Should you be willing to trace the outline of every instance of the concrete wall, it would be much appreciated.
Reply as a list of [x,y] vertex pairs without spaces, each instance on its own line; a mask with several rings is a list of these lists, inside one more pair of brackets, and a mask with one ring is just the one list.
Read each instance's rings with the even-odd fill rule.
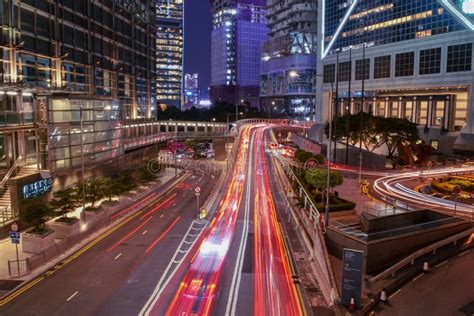
[[331,227],[328,227],[326,240],[329,252],[342,260],[342,253],[344,248],[349,248],[357,250],[364,251],[364,272],[370,274],[377,273],[389,267],[405,257],[416,251],[433,243],[466,230],[473,226],[467,222],[461,222],[442,226],[435,228],[379,240],[366,243],[366,242],[356,239],[337,230]]

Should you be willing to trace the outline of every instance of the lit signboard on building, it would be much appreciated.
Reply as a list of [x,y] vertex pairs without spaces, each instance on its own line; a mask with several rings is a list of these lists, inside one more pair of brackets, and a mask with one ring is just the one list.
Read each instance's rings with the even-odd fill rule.
[[27,199],[39,196],[44,194],[48,192],[52,187],[53,181],[52,183],[52,178],[44,178],[46,179],[42,179],[30,184],[24,185],[22,190],[24,199]]
[[459,0],[458,2],[458,6],[460,7],[463,12],[469,15],[474,15],[474,0]]

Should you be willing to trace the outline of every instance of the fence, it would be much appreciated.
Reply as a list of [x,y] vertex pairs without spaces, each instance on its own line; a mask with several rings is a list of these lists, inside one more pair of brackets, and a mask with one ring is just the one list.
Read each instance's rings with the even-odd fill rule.
[[8,260],[8,269],[10,277],[21,277],[29,274],[31,270],[31,268],[28,259],[21,259],[19,260]]
[[[283,179],[279,177],[280,183],[284,186],[283,181],[290,185],[293,180],[298,186],[296,197],[292,194],[285,195],[288,206],[294,211],[290,211],[300,220],[294,219],[302,224],[302,235],[313,259],[312,266],[315,271],[318,278],[318,282],[323,294],[328,302],[334,302],[338,300],[339,295],[328,253],[325,242],[325,240],[320,224],[320,215],[317,209],[309,197],[290,166],[280,157],[275,155],[280,166],[287,178]],[[297,199],[304,199],[304,207],[301,208],[297,206]],[[304,237],[308,236],[310,240],[309,241]]]
[[90,238],[96,233],[112,224],[112,219],[109,217],[105,217],[95,222],[91,223],[87,230],[74,235],[69,236],[61,240],[50,247],[35,255],[26,259],[25,260],[28,267],[28,273],[41,266],[49,262],[53,259],[65,254],[69,250],[76,246],[80,245],[80,243],[88,238]]

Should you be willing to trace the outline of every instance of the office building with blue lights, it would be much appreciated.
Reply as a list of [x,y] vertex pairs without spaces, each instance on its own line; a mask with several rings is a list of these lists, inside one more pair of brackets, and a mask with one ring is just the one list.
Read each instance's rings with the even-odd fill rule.
[[267,39],[268,29],[266,23],[266,0],[211,0],[213,7],[212,11],[213,19],[213,28],[211,36],[211,76],[210,97],[212,102],[246,103],[255,106],[259,106],[260,64],[262,43]]
[[335,112],[340,114],[349,109],[353,113],[363,110],[380,116],[406,118],[418,124],[422,139],[440,152],[449,153],[474,153],[474,70],[472,66],[474,38],[474,1],[442,0],[427,0],[419,1],[397,0],[367,1],[325,0],[318,3],[319,36],[318,59],[318,85],[316,108],[316,118],[319,123],[327,122],[331,99],[338,107]]

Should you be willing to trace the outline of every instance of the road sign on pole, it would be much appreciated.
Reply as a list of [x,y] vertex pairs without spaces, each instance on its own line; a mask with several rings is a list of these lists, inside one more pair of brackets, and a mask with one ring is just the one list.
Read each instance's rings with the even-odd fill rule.
[[201,192],[201,188],[200,187],[196,187],[195,190],[196,194],[200,193]]
[[20,268],[19,259],[18,244],[20,244],[20,232],[18,232],[18,226],[15,222],[11,225],[11,229],[10,236],[12,244],[15,244],[16,252],[16,257],[18,273],[18,276],[20,276]]

